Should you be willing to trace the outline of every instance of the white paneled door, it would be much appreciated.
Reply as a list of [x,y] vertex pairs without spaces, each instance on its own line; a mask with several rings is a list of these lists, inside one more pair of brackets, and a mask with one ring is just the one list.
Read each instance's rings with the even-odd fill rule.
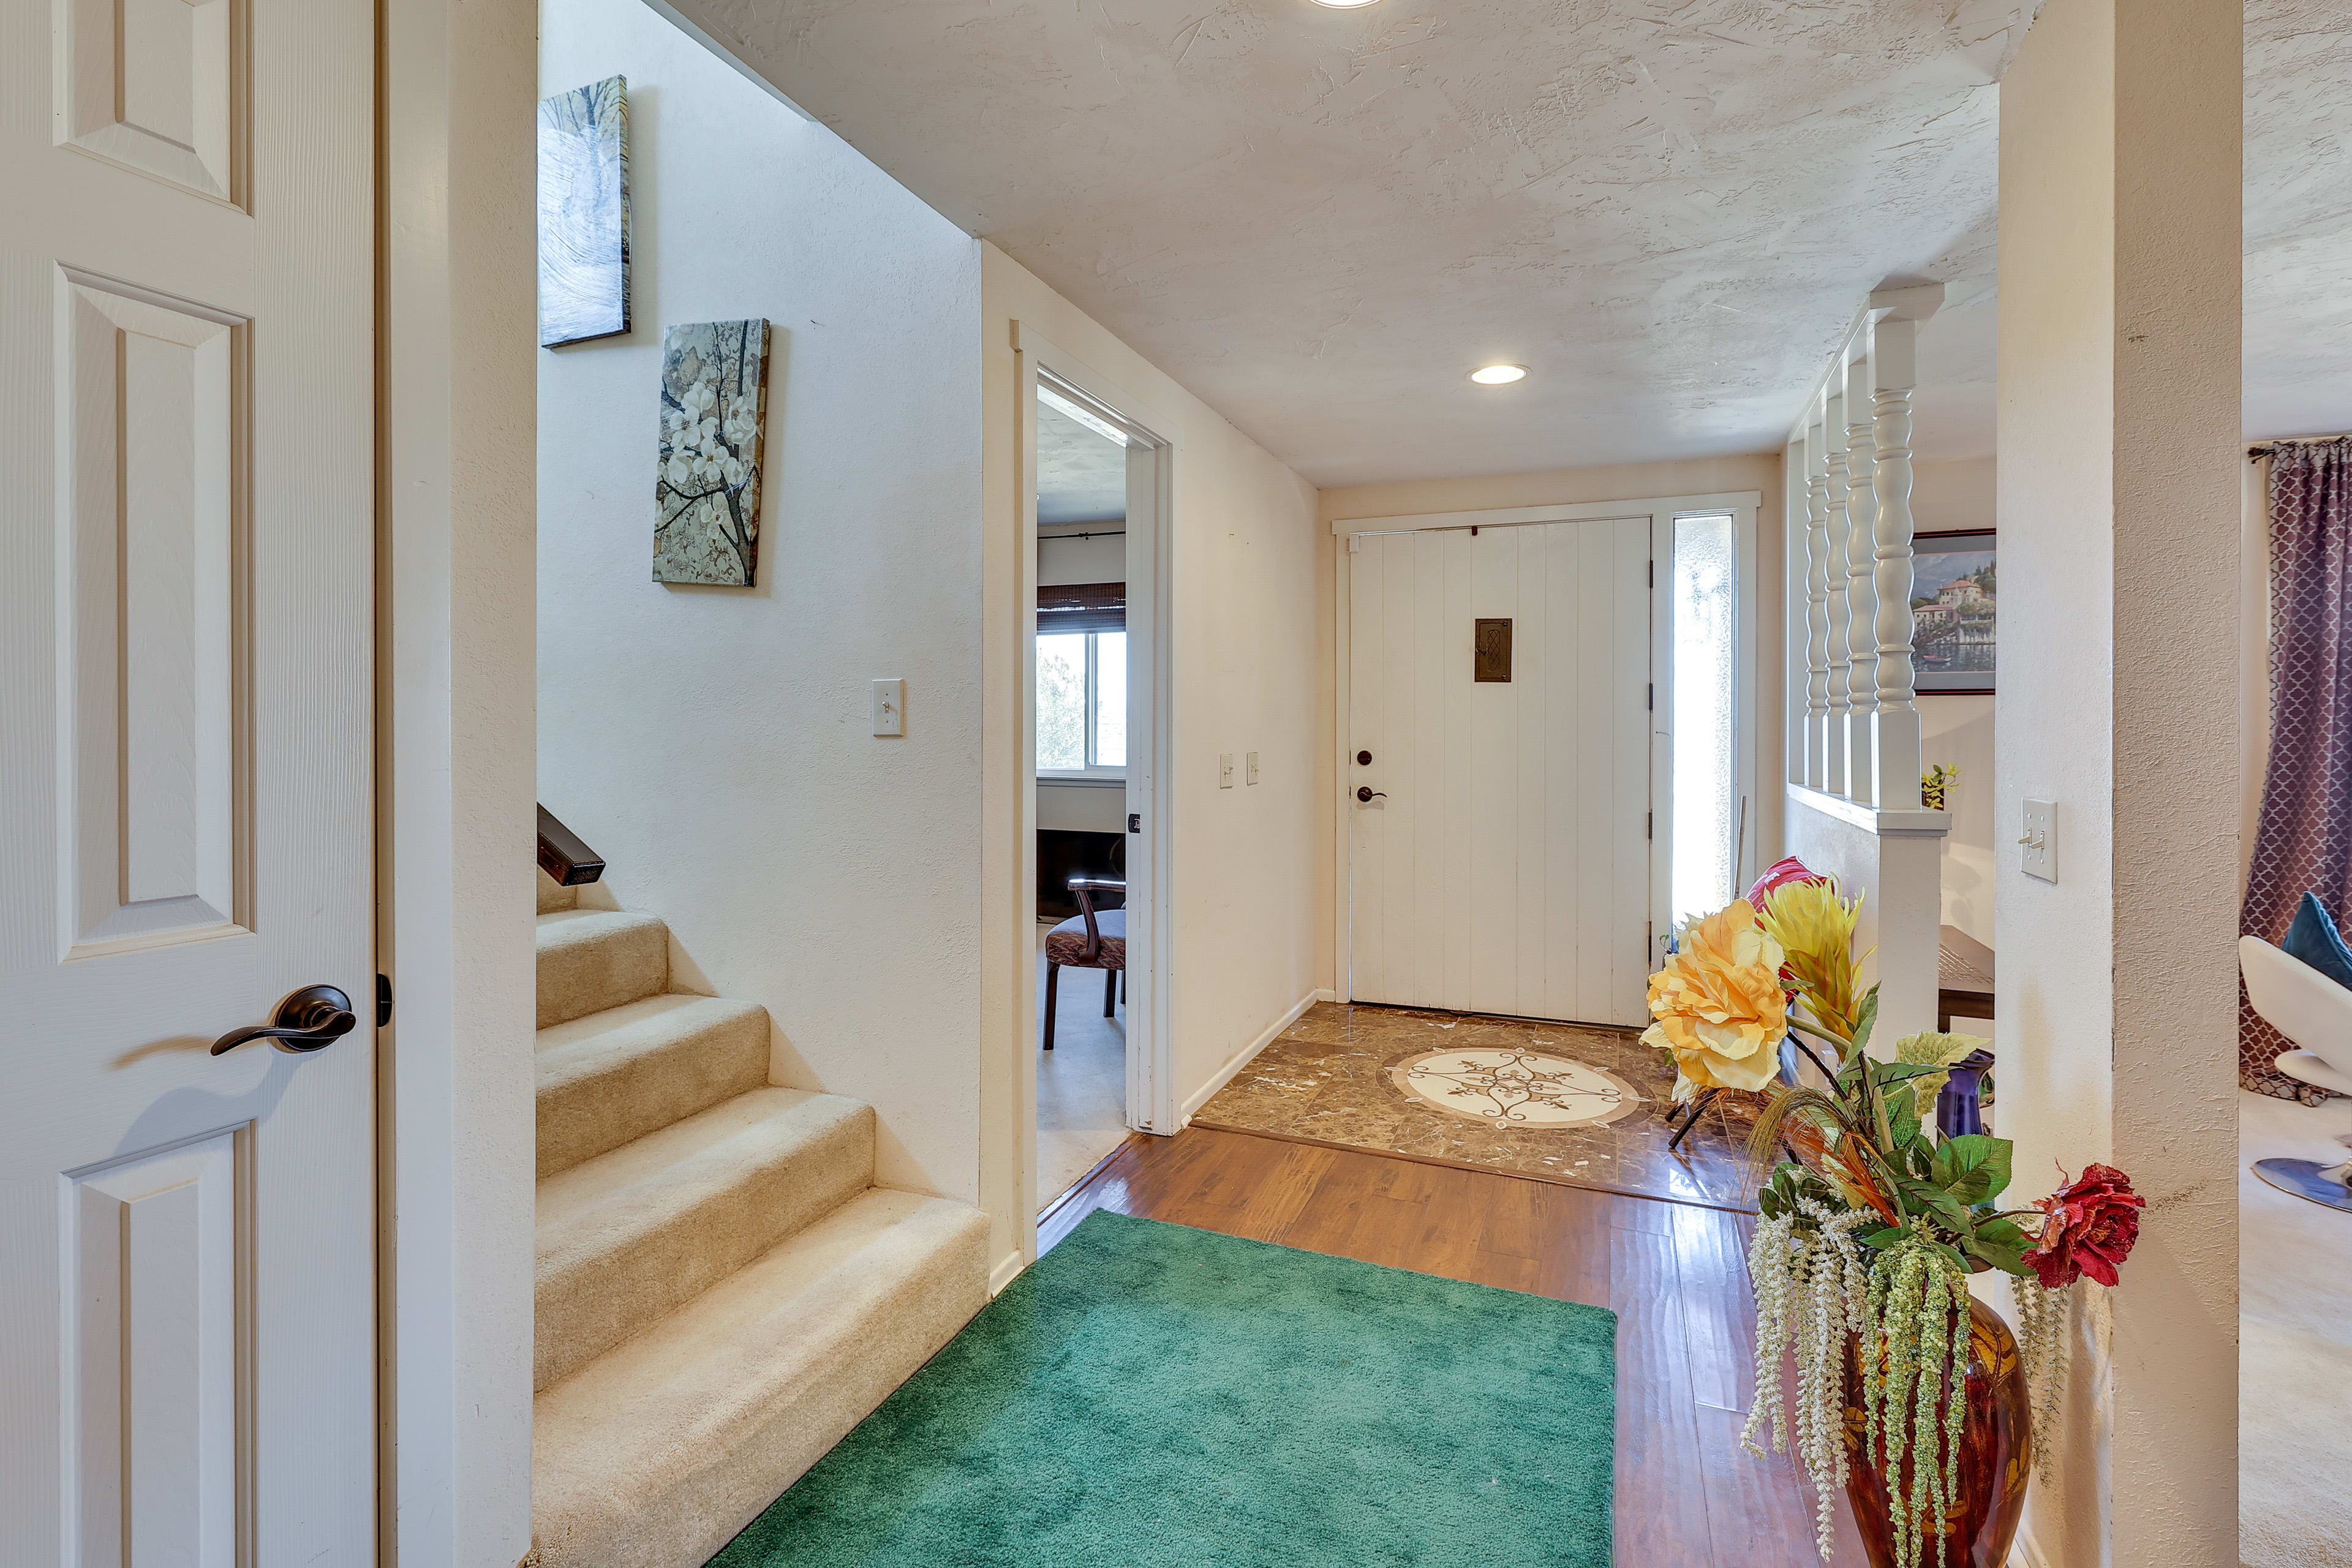
[[1362,535],[1350,561],[1349,725],[1345,809],[1350,814],[1350,994],[1356,1001],[1600,1023],[1643,1022],[1651,901],[1651,522],[1642,519]]
[[[373,848],[372,845],[373,7],[369,0],[31,0],[0,8],[0,1566],[15,1568],[365,1564],[375,1540]],[[278,1021],[311,1037],[213,1047],[237,1028],[271,1023],[291,994],[328,985],[350,1004],[315,994]]]

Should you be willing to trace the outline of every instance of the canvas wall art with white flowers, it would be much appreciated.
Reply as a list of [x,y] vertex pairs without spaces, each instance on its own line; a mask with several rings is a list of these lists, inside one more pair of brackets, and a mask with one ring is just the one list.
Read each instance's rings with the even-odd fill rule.
[[761,451],[763,429],[762,385],[769,325],[763,319],[673,325],[666,330],[661,374],[661,420],[653,580],[663,583],[752,586],[758,554]]

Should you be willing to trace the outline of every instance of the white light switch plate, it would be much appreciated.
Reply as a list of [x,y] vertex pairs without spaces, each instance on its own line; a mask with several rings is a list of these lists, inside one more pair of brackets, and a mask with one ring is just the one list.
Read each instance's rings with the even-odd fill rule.
[[2023,801],[2022,831],[2019,840],[2021,869],[2027,875],[2053,882],[2057,881],[2054,837],[2054,803],[2029,798]]
[[902,737],[905,733],[904,708],[905,682],[903,678],[873,680],[871,684],[872,733],[878,737]]
[[1255,785],[1259,781],[1259,756],[1258,752],[1253,751],[1246,753],[1245,763],[1245,783],[1249,785]]
[[1219,753],[1219,788],[1229,789],[1234,787],[1234,753]]

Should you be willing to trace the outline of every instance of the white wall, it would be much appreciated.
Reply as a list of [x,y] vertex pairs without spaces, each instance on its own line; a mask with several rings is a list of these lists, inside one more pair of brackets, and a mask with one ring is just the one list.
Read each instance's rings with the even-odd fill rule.
[[[765,1004],[775,1024],[773,1079],[868,1100],[879,1113],[878,1180],[971,1201],[978,1195],[980,554],[979,247],[825,130],[803,120],[637,0],[567,0],[544,9],[541,90],[551,93],[619,72],[628,77],[635,331],[540,354],[540,798],[607,858],[609,888],[624,904],[665,917],[693,976],[720,994]],[[755,589],[677,587],[650,582],[657,373],[665,324],[751,316],[772,322],[761,532]],[[907,737],[870,735],[868,681],[907,679]]]
[[2234,0],[2179,0],[2155,12],[2125,0],[2049,0],[2001,83],[2000,95],[1999,506],[2002,565],[1996,821],[2014,821],[2021,796],[2054,801],[2056,883],[2026,878],[2007,856],[1997,864],[2000,1124],[2017,1142],[2012,1204],[2047,1191],[2054,1166],[2101,1161],[2128,1171],[2149,1205],[2120,1289],[2097,1295],[2077,1348],[2055,1485],[2029,1499],[2030,1541],[2051,1568],[2114,1564],[2227,1568],[2237,1553],[2236,973],[2240,569],[2242,9]]
[[[1024,1200],[1015,1166],[1021,1054],[1034,1050],[1034,1026],[1013,996],[1019,967],[1034,963],[1034,889],[1021,886],[1013,832],[1020,778],[1016,716],[1018,493],[1015,321],[1044,335],[1129,399],[1125,412],[1172,444],[1172,751],[1160,773],[1172,833],[1172,1016],[1176,1100],[1189,1102],[1316,990],[1315,947],[1318,769],[1328,766],[1318,744],[1316,604],[1319,541],[1313,489],[1225,420],[992,246],[983,247],[982,337],[985,401],[989,712],[986,733],[991,951],[1003,958],[989,973],[987,1093],[986,1206],[997,1219],[996,1255],[1003,1260],[1019,1247],[1013,1215]],[[1260,752],[1261,784],[1218,789],[1217,753]]]
[[[1916,701],[1921,716],[1924,765],[1944,763],[1962,771],[1948,795],[1952,821],[1942,858],[1943,920],[1989,945],[1994,945],[1994,698],[1988,696],[1921,694]],[[1919,531],[1994,527],[1998,473],[1993,458],[1915,465],[1914,515]]]
[[1126,540],[1123,535],[1097,533],[1093,537],[1042,536],[1039,541],[1037,581],[1040,586],[1126,581]]

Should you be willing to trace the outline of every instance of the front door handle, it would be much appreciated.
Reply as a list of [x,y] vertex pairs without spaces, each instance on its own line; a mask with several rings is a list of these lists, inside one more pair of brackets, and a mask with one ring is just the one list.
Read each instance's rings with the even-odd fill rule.
[[306,1052],[320,1049],[355,1028],[357,1021],[347,994],[332,985],[320,984],[300,989],[281,1001],[270,1024],[247,1026],[225,1035],[214,1043],[209,1053],[216,1057],[254,1039],[272,1039],[289,1051]]
[[1367,803],[1375,798],[1385,798],[1385,793],[1372,790],[1369,785],[1359,787],[1356,793],[1357,798],[1360,803]]

